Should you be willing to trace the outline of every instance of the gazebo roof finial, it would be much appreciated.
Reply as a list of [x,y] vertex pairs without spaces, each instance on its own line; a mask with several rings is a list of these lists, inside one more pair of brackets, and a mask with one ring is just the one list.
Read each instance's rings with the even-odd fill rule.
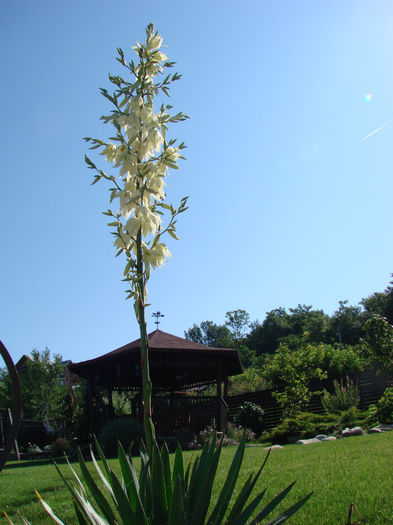
[[156,328],[158,330],[159,323],[160,323],[159,319],[160,317],[164,317],[164,316],[160,311],[156,311],[158,312],[152,313],[152,316],[156,317],[156,322],[155,320]]

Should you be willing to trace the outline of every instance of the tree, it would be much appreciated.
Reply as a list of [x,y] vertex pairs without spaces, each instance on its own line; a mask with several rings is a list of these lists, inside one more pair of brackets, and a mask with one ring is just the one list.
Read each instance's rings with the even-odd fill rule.
[[378,316],[374,316],[365,322],[363,329],[363,337],[361,341],[361,345],[367,357],[372,361],[377,364],[379,363],[391,373],[393,372],[393,327],[385,318]]
[[255,351],[250,349],[245,343],[245,333],[246,329],[249,325],[249,314],[244,310],[239,309],[225,313],[226,321],[224,325],[218,325],[210,321],[204,321],[199,326],[195,324],[189,329],[184,332],[186,338],[198,343],[213,347],[230,348],[236,348],[239,352],[242,364],[246,368],[252,366],[256,356]]
[[[157,96],[169,96],[169,86],[180,78],[180,74],[168,72],[173,65],[162,51],[162,39],[151,24],[146,29],[146,40],[144,44],[139,43],[133,48],[138,57],[138,62],[126,61],[124,53],[119,47],[117,60],[132,78],[126,80],[118,75],[108,75],[115,90],[111,93],[101,88],[101,94],[113,105],[110,114],[102,117],[103,121],[112,125],[114,134],[108,141],[86,137],[85,140],[91,144],[91,149],[100,149],[101,153],[114,168],[119,168],[118,178],[98,168],[90,158],[85,157],[88,167],[95,172],[93,184],[103,179],[110,183],[110,201],[118,201],[118,210],[108,209],[104,214],[110,217],[109,225],[112,229],[117,255],[124,254],[126,258],[124,281],[128,282],[127,298],[132,299],[140,331],[141,344],[142,392],[144,411],[144,427],[148,453],[151,458],[155,435],[151,406],[152,386],[149,373],[148,342],[145,315],[147,284],[152,269],[162,266],[171,254],[162,240],[165,233],[176,239],[176,223],[178,215],[186,210],[187,198],[183,198],[177,208],[165,202],[165,179],[170,168],[177,169],[184,143],[176,145],[176,140],[167,138],[168,125],[182,121],[188,118],[184,113],[171,114],[172,105],[162,103],[157,113],[154,103]],[[163,217],[166,212],[167,219],[164,225]]]
[[362,326],[364,321],[364,316],[361,307],[348,305],[348,300],[343,301],[339,301],[339,308],[334,313],[330,320],[329,333],[331,343],[336,342],[347,345],[354,345],[358,343],[360,339]]
[[254,327],[246,338],[246,345],[250,348],[256,351],[257,355],[264,353],[274,353],[278,346],[280,338],[282,338],[289,334],[291,329],[288,315],[284,308],[277,308],[267,313],[266,317],[262,324],[259,324]]
[[322,311],[324,310],[313,310],[311,305],[308,306],[299,304],[296,308],[290,308],[289,311],[290,312],[289,319],[292,333],[300,337],[305,341],[309,343],[318,343],[324,341],[326,337],[326,332],[329,321],[329,316]]
[[[41,352],[33,348],[30,358],[26,360],[24,369],[19,374],[22,398],[22,416],[27,419],[37,420],[58,419],[63,419],[67,411],[67,398],[68,390],[67,386],[63,385],[61,380],[64,372],[64,366],[61,355],[55,354],[51,360],[49,348],[46,348]],[[0,370],[0,406],[3,408],[11,408],[12,404],[12,393],[10,388],[8,375],[5,370]]]
[[236,309],[238,310],[228,311],[225,315],[225,326],[227,326],[231,332],[234,341],[238,344],[242,341],[246,334],[246,331],[249,326],[250,319],[249,315],[246,311],[241,309]]
[[378,316],[385,317],[387,307],[388,303],[388,295],[383,292],[376,292],[368,297],[361,300],[361,303],[364,308],[366,312],[369,316]]
[[267,388],[269,385],[269,383],[263,375],[263,371],[255,367],[251,366],[245,370],[241,375],[234,376],[230,379],[229,386],[229,395],[237,395],[245,393],[253,392]]
[[234,342],[231,333],[227,327],[223,325],[218,325],[210,321],[204,321],[198,326],[195,324],[188,330],[184,332],[186,339],[211,347],[230,348],[234,346]]
[[268,358],[265,362],[263,373],[265,380],[270,382],[275,390],[275,396],[286,414],[298,412],[306,407],[312,393],[309,388],[311,379],[324,379],[331,375],[336,376],[348,375],[355,371],[363,370],[366,363],[358,348],[349,346],[341,347],[321,343],[317,344],[307,344],[296,350],[290,349],[287,344],[281,343],[276,353]]

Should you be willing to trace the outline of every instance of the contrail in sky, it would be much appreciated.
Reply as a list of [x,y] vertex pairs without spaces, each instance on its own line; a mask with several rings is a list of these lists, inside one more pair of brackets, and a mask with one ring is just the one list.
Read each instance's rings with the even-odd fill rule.
[[393,122],[393,120],[391,120],[386,122],[379,127],[374,130],[363,138],[362,139],[363,142],[381,130],[388,125]]

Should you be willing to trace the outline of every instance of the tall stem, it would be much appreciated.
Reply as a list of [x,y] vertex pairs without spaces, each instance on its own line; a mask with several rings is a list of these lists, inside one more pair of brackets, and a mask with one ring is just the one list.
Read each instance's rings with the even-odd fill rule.
[[149,457],[152,457],[153,444],[155,440],[155,430],[152,418],[152,407],[151,403],[152,393],[152,385],[150,377],[149,364],[149,352],[148,341],[145,317],[145,286],[143,269],[142,246],[142,241],[141,230],[139,230],[136,243],[137,253],[138,296],[136,300],[139,304],[136,304],[136,312],[140,330],[141,346],[141,360],[142,382],[142,394],[144,413],[144,430]]

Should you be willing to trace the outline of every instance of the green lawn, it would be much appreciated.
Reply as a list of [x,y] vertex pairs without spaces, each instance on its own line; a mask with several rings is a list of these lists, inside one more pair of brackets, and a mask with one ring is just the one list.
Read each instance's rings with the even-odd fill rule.
[[[290,523],[302,525],[323,525],[342,524],[346,522],[349,505],[352,501],[359,510],[363,525],[393,523],[393,477],[392,473],[393,457],[393,432],[384,434],[358,437],[306,446],[289,445],[272,453],[259,484],[260,490],[268,485],[268,497],[272,497],[292,481],[298,480],[286,502],[287,506],[313,490],[314,494],[305,507],[293,517]],[[42,496],[59,514],[68,523],[75,523],[69,496],[53,465],[34,464],[30,463],[20,464],[9,464],[0,475],[0,509],[5,510],[16,523],[22,523],[17,514],[17,509],[34,524],[53,523],[45,514],[34,493],[34,489],[38,490]],[[246,449],[241,475],[242,480],[263,461],[265,453],[262,447],[251,447]],[[223,450],[219,471],[219,478],[215,488],[217,495],[234,452],[234,448],[227,448]],[[61,468],[69,477],[66,465],[62,465]],[[0,524],[8,523],[5,518],[0,518]],[[186,457],[196,453],[186,452]]]

